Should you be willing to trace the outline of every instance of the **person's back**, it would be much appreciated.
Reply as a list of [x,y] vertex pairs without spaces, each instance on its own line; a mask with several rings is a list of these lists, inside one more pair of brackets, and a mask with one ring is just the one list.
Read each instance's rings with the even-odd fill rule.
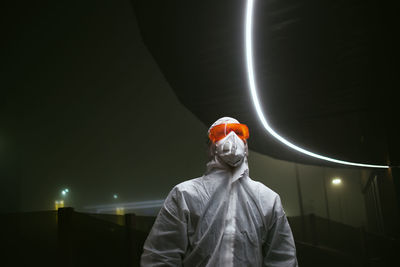
[[239,124],[236,120],[229,118],[222,118],[212,125],[209,132],[210,138],[214,141],[211,145],[211,158],[204,176],[184,182],[174,187],[167,197],[161,210],[145,243],[141,261],[141,266],[297,266],[296,253],[293,237],[278,195],[264,185],[249,178],[248,173],[246,134],[237,130],[235,125],[230,133],[225,130],[223,134],[215,133],[217,137],[211,136],[213,128],[217,125],[221,125]]

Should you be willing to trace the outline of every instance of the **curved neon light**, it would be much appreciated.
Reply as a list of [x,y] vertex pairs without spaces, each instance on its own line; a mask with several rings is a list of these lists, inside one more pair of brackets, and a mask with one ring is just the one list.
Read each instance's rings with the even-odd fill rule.
[[248,0],[247,3],[245,23],[245,50],[247,67],[248,77],[249,86],[252,98],[256,111],[261,122],[264,127],[271,135],[284,144],[289,147],[297,151],[312,157],[327,161],[336,163],[341,164],[361,167],[378,168],[389,168],[389,166],[383,165],[375,165],[358,163],[345,161],[332,158],[317,154],[302,148],[290,142],[281,136],[274,130],[270,126],[265,117],[262,111],[260,103],[257,94],[255,77],[254,76],[253,60],[252,41],[252,24],[253,8],[254,0]]

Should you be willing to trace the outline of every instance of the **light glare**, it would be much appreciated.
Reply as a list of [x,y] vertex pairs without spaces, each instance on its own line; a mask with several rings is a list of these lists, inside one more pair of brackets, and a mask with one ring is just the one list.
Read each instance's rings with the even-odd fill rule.
[[162,204],[164,203],[164,199],[158,199],[160,200],[141,201],[135,202],[119,203],[118,206],[115,204],[98,205],[92,206],[87,206],[83,208],[87,211],[90,210],[94,210],[98,213],[105,212],[113,212],[115,211],[117,207],[122,208],[124,208],[124,210],[139,210],[146,209],[161,208]]
[[62,200],[56,200],[54,204],[55,210],[59,210],[57,209],[62,208],[64,207],[64,201]]
[[340,164],[362,167],[379,168],[389,168],[389,166],[383,165],[376,165],[366,164],[351,162],[335,159],[321,155],[315,153],[302,148],[290,142],[281,136],[271,128],[264,115],[262,111],[260,103],[257,95],[255,78],[253,66],[252,36],[252,24],[253,8],[254,0],[248,0],[247,3],[245,25],[245,48],[246,60],[248,76],[249,87],[255,109],[260,120],[265,129],[274,137],[281,142],[287,146],[293,149],[309,156],[323,160]]
[[332,184],[337,185],[341,184],[342,182],[343,181],[339,178],[335,178],[332,180]]
[[122,207],[116,207],[116,215],[124,215],[124,208]]

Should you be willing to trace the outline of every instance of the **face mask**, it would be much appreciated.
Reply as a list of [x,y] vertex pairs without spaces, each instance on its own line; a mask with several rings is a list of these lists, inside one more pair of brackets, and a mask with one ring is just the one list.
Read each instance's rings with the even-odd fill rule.
[[215,143],[216,147],[216,153],[219,158],[224,162],[229,165],[233,167],[237,167],[243,160],[246,155],[246,146],[243,140],[241,140],[234,132],[230,132],[226,137],[219,141]]

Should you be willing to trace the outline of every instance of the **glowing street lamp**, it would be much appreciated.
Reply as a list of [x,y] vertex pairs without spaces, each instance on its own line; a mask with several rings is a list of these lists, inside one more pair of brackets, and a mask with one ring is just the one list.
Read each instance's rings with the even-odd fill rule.
[[334,187],[336,187],[335,194],[337,196],[339,213],[340,222],[343,222],[343,218],[342,201],[341,197],[342,193],[342,190],[340,189],[342,185],[342,179],[339,177],[334,177],[331,182]]
[[68,192],[69,194],[69,190],[67,187],[65,190],[64,188],[61,192],[62,196],[66,196],[67,194]]
[[342,184],[342,182],[341,178],[335,178],[333,179],[332,180],[332,184],[336,186],[337,186],[341,184]]
[[113,197],[113,199],[118,199],[118,195],[116,194],[114,194]]

